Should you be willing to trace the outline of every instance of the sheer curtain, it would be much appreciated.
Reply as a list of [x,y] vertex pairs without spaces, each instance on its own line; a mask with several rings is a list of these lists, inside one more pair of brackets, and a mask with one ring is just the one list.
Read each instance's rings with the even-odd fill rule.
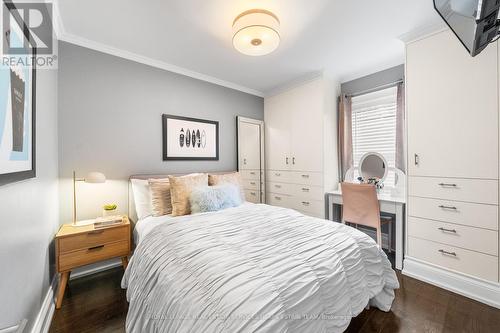
[[353,165],[352,133],[352,107],[351,109],[352,102],[351,97],[346,95],[341,95],[339,99],[339,107],[338,126],[339,144],[340,180],[343,181],[346,173]]
[[404,173],[406,173],[405,145],[405,90],[404,83],[402,82],[397,85],[397,101],[396,124],[396,154],[395,167],[399,169]]

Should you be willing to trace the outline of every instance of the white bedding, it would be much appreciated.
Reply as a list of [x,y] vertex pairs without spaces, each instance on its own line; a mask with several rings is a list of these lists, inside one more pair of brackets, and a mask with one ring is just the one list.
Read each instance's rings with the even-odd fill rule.
[[126,322],[126,332],[342,332],[348,325],[351,318],[357,315],[369,304],[388,312],[394,298],[394,290],[400,286],[385,254],[370,237],[346,225],[305,216],[293,210],[263,205],[247,204],[221,211],[166,219],[150,229],[140,240],[123,278],[122,287],[127,288],[127,298],[130,304]]

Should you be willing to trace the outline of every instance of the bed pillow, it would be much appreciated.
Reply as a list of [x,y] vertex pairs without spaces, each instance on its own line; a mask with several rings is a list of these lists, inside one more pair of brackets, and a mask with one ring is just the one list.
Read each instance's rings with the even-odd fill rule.
[[190,214],[190,195],[193,189],[199,187],[207,187],[208,183],[208,174],[191,174],[187,175],[178,177],[173,176],[169,176],[171,191],[172,216],[179,216],[186,215]]
[[243,185],[241,177],[239,173],[240,172],[232,172],[234,173],[220,174],[209,174],[208,178],[208,182],[210,186],[220,185],[225,184],[232,184],[237,187],[240,193],[240,196],[242,201],[246,201],[245,195],[242,184]]
[[222,184],[224,185],[200,187],[193,189],[190,196],[190,201],[191,213],[196,213],[216,211],[232,207],[236,207],[242,204],[239,188],[232,184]]
[[149,184],[148,180],[142,179],[131,179],[131,184],[134,200],[135,208],[138,219],[142,219],[148,216],[152,215],[151,197]]
[[171,192],[170,182],[168,178],[164,178],[160,179],[148,179],[149,184],[151,197],[152,215],[157,217],[167,215],[172,213]]

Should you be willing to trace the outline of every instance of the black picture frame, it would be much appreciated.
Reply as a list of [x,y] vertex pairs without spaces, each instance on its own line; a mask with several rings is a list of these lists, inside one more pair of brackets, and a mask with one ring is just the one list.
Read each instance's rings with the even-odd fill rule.
[[[162,132],[163,154],[162,152],[163,161],[219,161],[219,122],[210,120],[180,116],[166,114],[162,114]],[[212,157],[188,157],[168,156],[168,151],[167,147],[168,139],[168,124],[167,126],[168,119],[184,120],[185,121],[196,122],[215,125],[216,139],[216,156]]]
[[[32,93],[31,100],[32,104],[31,113],[31,135],[32,133],[31,142],[31,169],[29,170],[8,173],[0,174],[0,186],[36,177],[36,61],[32,61]],[[28,41],[33,59],[36,59],[37,50],[30,34],[29,29],[17,12],[14,10],[12,16],[23,31],[24,38]],[[3,2],[1,3],[9,9],[16,9],[14,3],[10,2]]]

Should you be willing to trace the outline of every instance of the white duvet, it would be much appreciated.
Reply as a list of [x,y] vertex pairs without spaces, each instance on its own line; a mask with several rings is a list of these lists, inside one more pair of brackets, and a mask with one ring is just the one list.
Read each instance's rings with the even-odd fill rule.
[[293,210],[258,204],[242,206],[221,211],[169,219],[155,227],[143,238],[136,249],[123,278],[122,287],[127,288],[127,298],[130,304],[126,322],[127,332],[312,332],[343,332],[352,318],[357,315],[369,304],[388,312],[394,298],[394,289],[399,287],[396,275],[384,253],[370,237],[343,224],[305,216]]

